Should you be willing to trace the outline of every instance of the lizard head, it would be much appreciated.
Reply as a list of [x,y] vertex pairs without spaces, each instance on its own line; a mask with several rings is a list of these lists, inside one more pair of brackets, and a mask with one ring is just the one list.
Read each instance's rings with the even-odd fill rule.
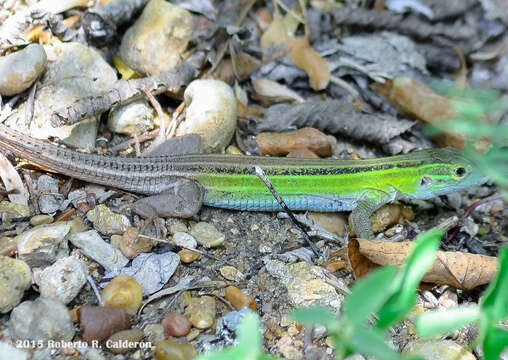
[[465,157],[461,151],[450,148],[435,150],[427,150],[430,157],[429,162],[420,167],[417,178],[418,184],[417,198],[426,199],[445,194],[466,189],[473,186],[481,185],[487,181],[487,177],[480,172],[471,159]]

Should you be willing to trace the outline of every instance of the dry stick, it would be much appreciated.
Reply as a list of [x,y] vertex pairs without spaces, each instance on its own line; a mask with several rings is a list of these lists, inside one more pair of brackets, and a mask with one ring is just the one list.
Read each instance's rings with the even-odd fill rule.
[[104,306],[104,303],[99,291],[96,285],[94,280],[91,275],[88,275],[87,278],[88,281],[97,299],[100,306]]
[[37,89],[38,81],[37,79],[32,86],[29,93],[29,96],[27,100],[27,105],[25,109],[25,129],[29,129],[32,121],[34,112],[35,94]]
[[[136,140],[133,138],[118,144],[110,148],[110,151],[114,153],[123,150],[125,150],[132,146],[136,144]],[[152,131],[138,136],[138,142],[141,143],[152,139],[158,136],[160,129],[156,129]]]
[[184,117],[182,113],[184,112],[185,106],[185,102],[182,102],[175,110],[172,115],[172,119],[169,128],[168,138],[172,138],[176,135],[176,131],[179,125],[183,119]]
[[162,111],[160,104],[151,93],[146,90],[145,88],[140,89],[147,98],[156,112],[159,118],[160,125],[159,127],[160,129],[158,137],[155,139],[145,151],[147,153],[151,152],[154,148],[164,142],[165,138],[166,129],[165,118]]
[[107,111],[113,107],[126,104],[141,99],[143,95],[140,89],[145,89],[155,95],[168,91],[175,92],[188,83],[194,78],[195,73],[195,69],[184,62],[182,65],[159,74],[144,78],[128,80],[121,80],[117,81],[112,89],[100,96],[87,98],[54,112],[51,116],[51,124],[55,127],[73,124],[87,117]]
[[311,249],[318,258],[321,256],[319,251],[316,246],[311,240],[304,227],[297,221],[295,217],[291,211],[287,206],[270,181],[261,167],[256,165],[252,168],[254,168],[255,174],[263,181],[284,211],[285,211],[293,222],[302,232],[307,243]]

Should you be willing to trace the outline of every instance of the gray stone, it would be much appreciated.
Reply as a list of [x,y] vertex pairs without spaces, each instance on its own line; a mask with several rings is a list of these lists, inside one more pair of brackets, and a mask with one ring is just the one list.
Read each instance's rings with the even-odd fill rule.
[[5,96],[11,96],[22,92],[29,88],[34,82],[45,70],[47,59],[45,50],[41,45],[35,44],[31,44],[23,49],[8,55],[0,57],[0,95]]
[[198,243],[206,248],[211,248],[220,246],[225,240],[225,235],[218,231],[213,224],[208,223],[204,222],[200,222],[191,227],[190,234],[196,239]]
[[39,287],[40,296],[55,298],[65,304],[67,304],[74,299],[86,282],[86,278],[88,274],[88,270],[86,265],[76,257],[71,256],[57,260],[52,266],[46,268],[41,272],[34,275],[35,282]]
[[69,241],[74,245],[82,250],[84,254],[100,264],[109,272],[114,271],[118,271],[124,267],[129,261],[121,252],[121,251],[103,240],[97,231],[93,230],[89,230],[91,231],[71,233],[69,236]]
[[[69,42],[43,46],[48,58],[47,69],[41,80],[41,84],[35,96],[34,113],[33,119],[30,125],[29,134],[36,138],[45,139],[51,136],[57,137],[68,143],[80,148],[89,148],[94,146],[96,137],[98,116],[92,116],[76,124],[54,128],[48,120],[53,112],[73,104],[83,98],[101,95],[112,87],[117,80],[115,71],[101,56],[97,51],[82,44]],[[26,133],[25,124],[25,111],[27,104],[23,102],[7,120],[6,124]]]
[[0,256],[0,313],[6,313],[13,309],[17,305],[18,305],[22,298],[25,290],[31,286],[31,272],[29,267],[25,262],[5,256]]
[[185,232],[177,232],[173,235],[172,242],[172,243],[178,246],[186,248],[196,248],[197,244],[197,242],[195,238],[189,234]]
[[25,301],[12,310],[9,326],[14,338],[22,340],[46,341],[51,340],[57,341],[62,340],[70,341],[74,336],[75,331],[69,311],[64,304],[55,299],[40,297],[33,301]]

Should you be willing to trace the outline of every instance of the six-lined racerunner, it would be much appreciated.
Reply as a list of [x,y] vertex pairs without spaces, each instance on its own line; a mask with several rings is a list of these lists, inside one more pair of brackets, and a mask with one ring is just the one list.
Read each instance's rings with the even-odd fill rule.
[[201,154],[129,158],[103,156],[83,153],[53,145],[46,141],[38,140],[0,124],[0,146],[33,163],[68,176],[141,194],[154,195],[163,193],[173,186],[176,178],[185,178],[197,183],[202,194],[203,204],[214,207],[254,211],[280,211],[280,206],[260,178],[255,175],[253,165],[261,167],[291,210],[336,211],[352,211],[352,228],[360,238],[371,238],[373,234],[369,216],[384,204],[400,199],[426,199],[460,190],[483,183],[487,179],[477,171],[472,163],[455,149],[434,149],[418,151],[405,155],[358,161],[349,160],[282,158]]

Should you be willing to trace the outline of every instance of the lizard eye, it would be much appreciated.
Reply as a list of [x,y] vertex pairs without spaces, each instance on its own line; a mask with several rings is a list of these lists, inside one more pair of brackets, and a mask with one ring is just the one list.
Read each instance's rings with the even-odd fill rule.
[[456,168],[455,168],[454,172],[455,176],[459,177],[460,178],[466,175],[467,170],[463,167],[458,167]]
[[420,182],[420,186],[425,187],[429,186],[432,182],[431,178],[427,177],[423,177]]

